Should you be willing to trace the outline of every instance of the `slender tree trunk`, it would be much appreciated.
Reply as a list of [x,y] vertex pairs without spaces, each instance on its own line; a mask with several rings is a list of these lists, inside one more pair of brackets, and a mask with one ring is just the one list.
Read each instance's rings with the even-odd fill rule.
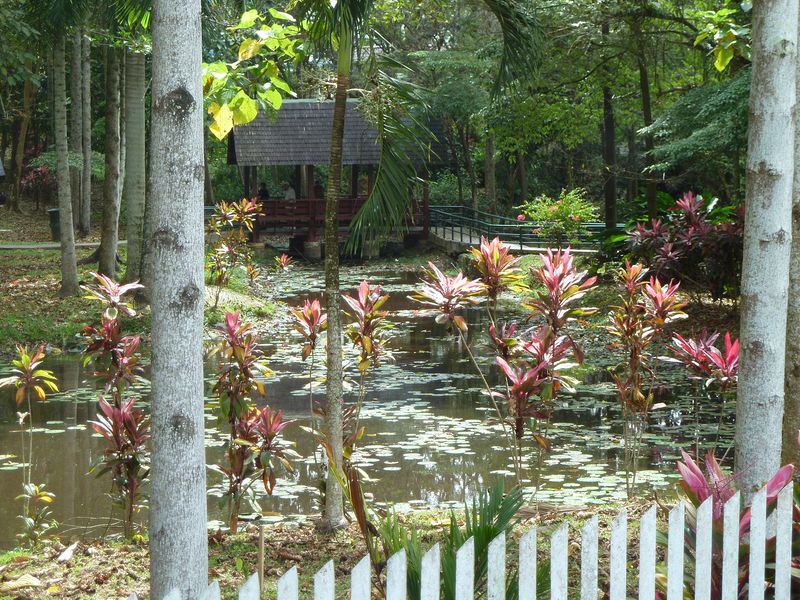
[[[324,262],[326,307],[328,314],[326,400],[325,433],[332,448],[337,468],[341,468],[343,460],[342,387],[343,372],[342,361],[342,323],[340,305],[339,260],[339,234],[338,211],[342,172],[342,151],[347,97],[351,70],[352,42],[352,31],[346,30],[340,32],[337,66],[337,83],[335,96],[328,181],[325,210],[325,258]],[[327,479],[324,524],[326,528],[337,528],[345,525],[342,492],[333,471],[329,469]]]
[[795,123],[796,50],[798,17],[798,0],[765,0],[754,5],[752,47],[752,81],[750,94],[746,186],[744,249],[741,284],[741,348],[735,442],[735,469],[741,473],[740,488],[749,496],[776,472],[780,465],[784,392],[787,306],[792,228],[791,212],[794,157],[794,145],[785,143],[786,138],[794,141]]
[[114,278],[116,277],[116,262],[118,239],[118,229],[120,206],[119,181],[120,169],[120,122],[119,51],[114,48],[108,48],[106,66],[106,124],[105,147],[105,172],[101,242],[99,253],[99,272]]
[[[800,433],[800,163],[800,130],[796,127],[794,137],[794,163],[792,201],[792,236],[789,275],[788,306],[786,332],[785,397],[783,425],[782,463],[800,466],[800,443],[797,438]],[[796,59],[795,102],[800,96],[800,53]],[[738,161],[738,151],[734,158]]]
[[[14,188],[12,195],[12,203],[11,207],[15,210],[19,210],[19,200],[21,196],[21,183],[24,165],[24,158],[29,126],[31,121],[31,116],[35,91],[33,83],[31,79],[26,79],[23,86],[23,108],[16,140],[16,144],[14,148],[13,166],[14,170],[13,176]],[[29,60],[27,64],[29,70],[32,70],[32,64]]]
[[492,133],[487,131],[486,135],[485,144],[484,176],[485,184],[485,191],[491,212],[496,213],[497,209],[496,178],[496,165],[494,153],[494,138]]
[[125,196],[127,223],[127,264],[125,281],[140,280],[145,199],[145,109],[144,100],[146,83],[145,76],[145,57],[144,53],[126,52],[125,103],[126,141]]
[[73,225],[68,154],[66,98],[66,71],[64,34],[61,30],[57,35],[54,44],[53,77],[55,145],[57,161],[58,201],[60,229],[61,271],[62,277],[60,295],[65,296],[78,294],[78,278]]
[[[638,48],[637,61],[642,107],[642,114],[645,127],[649,127],[653,123],[649,76],[644,49],[643,34],[641,30],[641,25],[637,22],[633,28],[633,33],[637,41]],[[646,199],[648,215],[651,219],[657,217],[656,188],[656,183],[653,177],[653,173],[648,172],[646,183]],[[644,138],[646,154],[644,163],[649,166],[652,162],[651,152],[654,148],[654,143],[652,135],[646,135]]]
[[82,45],[82,117],[81,121],[82,129],[82,140],[83,162],[81,194],[81,204],[79,222],[79,232],[82,237],[88,236],[90,230],[91,212],[92,178],[92,141],[91,136],[92,124],[91,101],[91,42],[88,36],[84,34]]
[[[69,146],[70,152],[82,155],[82,118],[83,114],[82,103],[82,28],[76,28],[72,35],[71,52],[70,89],[70,119]],[[82,174],[80,169],[71,167],[72,218],[74,226],[78,227],[80,214]]]
[[[126,52],[120,48],[117,52],[119,75],[119,107],[118,109],[120,117],[119,122],[119,163],[118,186],[118,197],[120,201],[120,206],[124,195],[124,188],[126,184],[126,159],[128,147],[126,137],[127,132],[126,121],[126,115],[127,113],[125,91],[127,89],[126,82],[127,75]],[[119,238],[119,224],[117,230]]]
[[151,598],[163,599],[172,588],[179,588],[183,600],[202,598],[207,588],[208,566],[205,450],[204,446],[203,355],[204,254],[203,205],[203,100],[201,85],[201,0],[154,0],[152,21],[152,61],[151,174],[149,192],[153,226],[149,244],[153,256],[151,289],[152,327],[152,439],[150,516],[149,521]]
[[517,154],[517,165],[518,181],[520,189],[520,202],[525,202],[528,197],[528,186],[526,162],[526,158],[524,153],[521,149]]
[[[604,171],[604,216],[606,229],[615,229],[617,225],[617,209],[616,205],[617,199],[616,160],[616,136],[615,119],[612,94],[608,85],[603,86],[603,109],[602,140]],[[608,21],[604,21],[602,25],[602,33],[604,40],[610,34],[610,27]],[[607,78],[611,77],[611,68],[606,68],[603,73]]]
[[478,210],[477,197],[477,182],[475,173],[471,158],[471,153],[467,128],[461,125],[457,126],[460,142],[462,149],[462,156],[464,167],[469,179],[471,198],[473,210]]

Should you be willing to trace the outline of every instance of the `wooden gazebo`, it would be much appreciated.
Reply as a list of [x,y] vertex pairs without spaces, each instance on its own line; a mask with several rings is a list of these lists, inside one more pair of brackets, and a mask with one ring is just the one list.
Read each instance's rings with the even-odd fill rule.
[[[228,163],[237,165],[241,169],[245,197],[257,197],[257,168],[264,166],[293,166],[296,200],[287,202],[283,197],[272,199],[263,206],[265,214],[260,220],[259,229],[263,231],[290,231],[314,242],[322,228],[325,202],[321,187],[328,182],[315,179],[315,166],[328,165],[330,157],[330,146],[334,101],[304,100],[285,100],[275,117],[269,118],[261,114],[248,124],[236,126],[229,137]],[[339,217],[340,226],[347,227],[372,190],[375,167],[380,161],[380,147],[377,140],[377,132],[365,121],[357,107],[358,100],[348,100],[343,145],[343,163],[346,169],[344,175],[350,179],[349,197],[340,198]],[[427,229],[427,192],[418,206],[414,201],[415,222]]]

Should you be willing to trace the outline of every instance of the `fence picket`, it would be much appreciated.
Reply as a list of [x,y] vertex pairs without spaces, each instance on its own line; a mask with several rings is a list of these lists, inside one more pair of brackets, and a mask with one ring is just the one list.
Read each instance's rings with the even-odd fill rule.
[[474,538],[469,538],[458,550],[456,556],[456,577],[455,600],[473,600],[474,596]]
[[202,598],[202,600],[220,600],[221,596],[221,590],[219,584],[219,582],[215,580],[208,587],[205,593]]
[[173,588],[164,598],[164,600],[181,600],[181,594],[179,589],[175,588]]
[[696,539],[695,562],[695,600],[710,600],[711,594],[712,537],[713,497],[709,497],[700,506],[696,514]]
[[439,600],[440,594],[440,568],[441,556],[439,543],[437,543],[422,557],[421,564],[421,574],[420,579],[421,583],[420,600]]
[[793,523],[793,485],[790,481],[780,492],[778,496],[777,511],[776,569],[775,580],[775,600],[790,600],[791,584],[792,543]]
[[551,562],[550,566],[551,586],[551,600],[567,600],[568,580],[568,534],[569,532],[567,523],[562,523],[551,536]]
[[762,487],[753,498],[751,506],[750,540],[748,596],[748,600],[763,600],[764,596],[766,523],[766,488]]
[[581,600],[596,600],[598,587],[598,518],[595,514],[582,529],[581,538]]
[[406,584],[407,558],[404,550],[400,550],[390,557],[387,563],[387,579],[386,600],[406,600]]
[[723,555],[722,578],[722,600],[735,600],[738,596],[739,525],[740,495],[738,492],[725,503],[723,517]]
[[536,600],[537,592],[537,582],[536,578],[537,574],[537,543],[537,528],[534,526],[522,536],[519,546],[519,553],[518,596],[519,600]]
[[321,568],[317,572],[314,576],[314,600],[334,600],[334,564],[331,559]]
[[627,512],[623,509],[612,522],[611,530],[610,553],[610,587],[609,592],[610,600],[626,600],[627,574]]
[[370,600],[371,596],[371,564],[369,556],[364,556],[355,566],[351,573],[351,585],[350,600]]
[[238,600],[259,600],[260,596],[259,578],[257,573],[253,573],[246,581],[240,589],[238,593]]
[[685,541],[684,536],[685,506],[683,501],[679,501],[677,505],[670,510],[668,521],[668,540],[667,563],[668,576],[667,583],[667,600],[682,600],[683,596],[684,552]]
[[298,600],[299,586],[297,566],[294,566],[281,576],[277,583],[277,600]]
[[492,540],[488,548],[488,573],[487,578],[488,600],[504,600],[506,591],[505,589],[506,581],[505,573],[506,569],[506,539],[505,532],[502,532]]
[[655,576],[656,554],[656,519],[657,515],[655,506],[651,506],[642,516],[640,520],[639,549],[640,560],[639,563],[639,600],[652,600],[655,596]]

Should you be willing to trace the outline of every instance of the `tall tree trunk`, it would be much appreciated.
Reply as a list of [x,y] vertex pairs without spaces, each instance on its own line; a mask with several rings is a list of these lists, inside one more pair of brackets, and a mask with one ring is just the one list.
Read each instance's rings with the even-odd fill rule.
[[794,155],[794,145],[785,143],[786,139],[794,140],[795,124],[795,69],[798,16],[798,0],[765,0],[754,5],[752,45],[752,81],[750,94],[746,186],[744,248],[741,284],[741,352],[738,388],[735,443],[735,468],[741,475],[740,488],[749,496],[776,472],[780,465],[784,392],[787,306],[792,225],[791,214]]
[[110,46],[107,51],[105,92],[106,96],[105,172],[101,241],[99,253],[99,272],[113,278],[116,278],[116,261],[118,241],[118,229],[120,206],[119,181],[120,169],[120,118],[119,51]]
[[145,76],[145,54],[136,52],[126,52],[125,96],[126,152],[125,183],[124,187],[127,221],[127,264],[125,280],[131,281],[140,279],[145,199],[145,109],[144,100],[146,83]]
[[66,98],[66,71],[64,34],[61,30],[57,35],[54,44],[53,76],[55,146],[57,162],[58,201],[60,229],[61,269],[61,289],[59,293],[63,296],[78,294],[78,279],[72,213],[68,151]]
[[[21,196],[21,183],[24,165],[24,159],[29,127],[31,120],[35,90],[32,80],[29,78],[25,80],[23,87],[23,109],[19,124],[13,158],[13,181],[14,189],[12,194],[11,207],[15,210],[19,210],[19,200]],[[32,63],[28,60],[27,65],[29,71],[32,71]]]
[[[126,164],[127,147],[126,134],[127,130],[126,125],[126,101],[125,92],[126,88],[127,66],[125,58],[126,52],[121,49],[117,51],[119,71],[119,130],[120,134],[119,153],[118,196],[120,200],[120,205],[124,195],[124,188],[126,184]],[[119,236],[119,226],[118,228],[118,238]]]
[[523,203],[528,199],[528,186],[526,162],[525,163],[526,158],[523,151],[519,150],[517,154],[517,166],[518,182],[520,189],[520,202]]
[[492,133],[487,130],[485,141],[484,179],[485,187],[485,191],[491,212],[496,213],[497,209],[496,178],[496,165],[494,153],[494,138]]
[[[325,433],[333,451],[333,456],[337,467],[341,469],[343,460],[342,387],[343,372],[342,361],[342,323],[340,305],[339,260],[339,234],[338,209],[341,190],[343,141],[347,97],[351,70],[352,44],[352,32],[345,28],[340,33],[337,66],[337,84],[335,94],[328,182],[326,194],[324,243],[325,295],[328,317]],[[329,468],[327,477],[324,525],[328,528],[337,528],[345,525],[342,492],[333,471]]]
[[[69,146],[70,152],[82,155],[82,118],[83,114],[82,103],[82,28],[76,28],[72,35],[71,52],[70,87],[70,117]],[[78,227],[80,214],[82,174],[80,168],[71,168],[72,217],[74,226]]]
[[462,158],[465,170],[469,178],[472,206],[473,210],[478,210],[477,195],[477,182],[474,169],[471,158],[471,152],[467,127],[459,124],[457,127],[459,134],[460,143],[462,148]]
[[208,566],[205,450],[204,446],[203,323],[204,286],[203,171],[203,98],[201,86],[201,0],[154,0],[152,21],[152,61],[151,172],[149,192],[153,227],[148,244],[153,254],[151,293],[152,325],[152,439],[150,515],[149,519],[151,598],[164,598],[171,589],[178,588],[183,599],[202,598],[207,588]]
[[[798,440],[800,429],[800,163],[800,128],[796,127],[794,141],[794,158],[792,216],[792,238],[791,247],[786,334],[785,398],[783,426],[782,462],[800,466],[800,444]],[[795,102],[800,96],[800,54],[798,54],[796,63]],[[735,154],[735,160],[738,160],[738,150]]]
[[91,212],[92,178],[92,141],[91,137],[92,125],[91,100],[91,42],[88,36],[84,34],[82,46],[82,109],[83,113],[81,121],[82,127],[82,140],[83,162],[81,194],[81,204],[79,222],[79,231],[81,236],[88,236],[90,230]]
[[[637,61],[644,126],[649,127],[653,123],[649,75],[645,55],[643,35],[641,28],[641,24],[637,22],[634,26],[634,35],[638,43]],[[656,188],[656,183],[651,172],[647,172],[646,185],[646,199],[648,215],[651,219],[657,217]],[[645,163],[648,167],[652,162],[651,152],[654,148],[654,141],[652,135],[647,134],[644,138],[646,152]]]
[[[617,205],[616,152],[616,136],[615,121],[612,92],[607,84],[603,86],[603,109],[602,140],[604,171],[604,216],[606,229],[615,229],[617,225]],[[608,21],[604,21],[602,25],[602,33],[604,40],[610,34],[610,27]],[[611,77],[610,68],[605,68],[604,73],[607,78]]]

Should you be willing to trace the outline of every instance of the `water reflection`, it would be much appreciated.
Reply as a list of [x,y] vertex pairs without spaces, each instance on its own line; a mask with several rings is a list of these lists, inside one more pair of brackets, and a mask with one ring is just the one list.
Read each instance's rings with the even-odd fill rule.
[[[364,487],[379,503],[399,503],[403,506],[439,507],[468,500],[480,486],[500,476],[514,481],[511,459],[504,448],[499,426],[487,422],[494,416],[464,351],[452,337],[429,316],[419,314],[407,295],[416,278],[405,272],[376,272],[354,267],[344,272],[342,286],[354,288],[363,276],[383,284],[392,297],[387,308],[394,313],[393,361],[385,363],[370,378],[361,420],[368,431],[354,459],[372,478]],[[103,440],[93,433],[87,423],[96,415],[96,388],[77,355],[64,355],[50,359],[47,366],[56,372],[63,393],[33,407],[34,447],[33,481],[43,482],[57,495],[53,511],[65,530],[102,534],[109,512],[109,480],[85,475],[104,450]],[[550,434],[553,450],[542,463],[539,501],[577,505],[624,497],[622,431],[613,391],[602,371],[590,374],[576,397],[565,396],[554,412]],[[647,449],[638,461],[642,486],[664,487],[671,481],[679,446],[703,447],[731,441],[734,406],[695,398],[692,387],[676,387],[668,410],[655,413],[644,439]],[[266,401],[300,423],[308,425],[307,364],[299,362],[297,340],[285,323],[271,332],[264,346],[276,375],[266,381]],[[274,495],[260,502],[264,510],[284,514],[310,514],[318,511],[316,486],[317,475],[311,438],[296,425],[285,434],[304,458],[297,461],[295,475],[281,477]],[[20,506],[14,499],[20,489],[21,473],[11,457],[0,462],[0,546],[11,546],[19,527],[15,518]],[[12,395],[4,390],[0,399],[0,455],[18,455],[21,439]],[[299,268],[282,281],[284,300],[293,305],[320,290],[320,272]],[[207,460],[213,463],[222,457],[222,437],[211,414],[207,418]],[[473,310],[468,314],[474,336],[481,330],[482,311]],[[609,360],[603,348],[586,352],[589,360]],[[222,518],[215,498],[209,498],[210,518]],[[215,371],[211,362],[206,369],[209,390]],[[209,471],[209,487],[220,484],[219,476]],[[537,458],[530,450],[525,459],[530,468]],[[136,389],[147,400],[147,386]],[[491,358],[484,360],[488,374]]]

